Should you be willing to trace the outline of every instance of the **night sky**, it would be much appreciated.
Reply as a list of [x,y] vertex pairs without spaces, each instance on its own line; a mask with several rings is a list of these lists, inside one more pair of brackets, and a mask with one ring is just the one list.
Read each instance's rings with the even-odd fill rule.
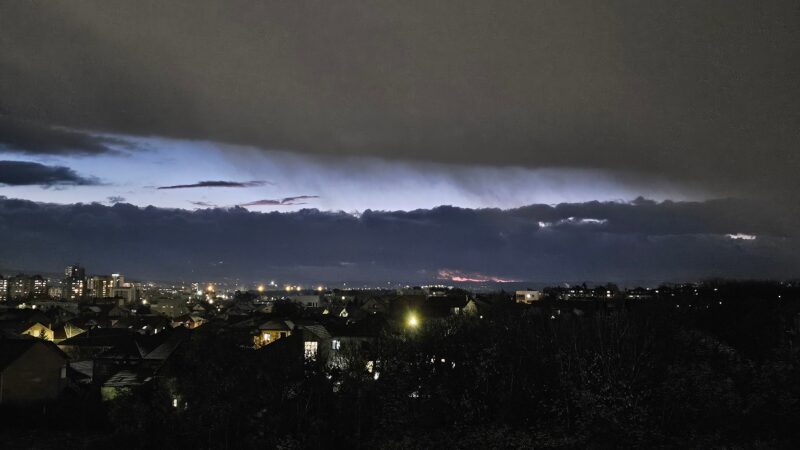
[[560,281],[691,280],[707,277],[782,278],[800,276],[800,154],[800,9],[794,1],[647,2],[635,1],[368,1],[142,0],[0,1],[0,269],[55,270],[79,260],[93,272],[123,271],[134,277],[177,278],[239,276],[246,279],[404,281],[452,279]]

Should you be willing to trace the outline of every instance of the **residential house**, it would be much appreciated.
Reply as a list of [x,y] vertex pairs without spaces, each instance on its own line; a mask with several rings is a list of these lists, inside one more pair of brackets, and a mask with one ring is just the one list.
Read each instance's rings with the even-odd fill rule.
[[477,301],[466,296],[462,297],[431,297],[425,302],[424,307],[425,315],[429,317],[442,317],[464,315],[478,315],[479,305]]
[[369,299],[362,304],[361,309],[370,314],[386,313],[389,308],[389,303],[388,299],[374,297]]
[[32,404],[54,400],[59,396],[65,381],[68,358],[54,343],[39,339],[27,338],[19,339],[0,339],[0,404]]
[[520,303],[529,304],[540,300],[543,298],[543,294],[541,291],[528,289],[529,290],[519,290],[515,292],[515,299],[516,303]]
[[282,338],[290,336],[294,330],[296,326],[293,321],[289,320],[277,319],[279,320],[270,320],[259,325],[257,332],[253,338],[255,348],[259,348],[272,343]]

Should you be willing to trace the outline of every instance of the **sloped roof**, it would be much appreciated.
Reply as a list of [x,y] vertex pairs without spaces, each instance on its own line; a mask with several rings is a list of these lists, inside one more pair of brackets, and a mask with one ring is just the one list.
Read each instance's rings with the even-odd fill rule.
[[119,328],[93,328],[85,332],[61,342],[61,345],[74,345],[97,346],[112,346],[120,342],[120,340],[128,338],[136,333],[132,330]]
[[13,320],[5,320],[0,322],[0,329],[14,333],[20,334],[26,331],[32,327],[38,324],[44,327],[49,329],[49,327],[40,321],[25,321],[21,322]]
[[13,340],[6,340],[0,341],[0,370],[4,369],[35,345],[36,343],[34,339],[17,339]]
[[152,372],[148,370],[135,370],[123,369],[111,376],[103,385],[105,387],[120,387],[139,386],[149,381],[152,377]]
[[435,307],[445,307],[449,308],[460,307],[464,307],[471,300],[464,296],[450,296],[448,297],[431,297],[427,300],[425,304]]
[[295,324],[289,320],[269,320],[259,326],[259,330],[292,331],[295,327]]
[[170,332],[167,338],[158,346],[146,355],[145,355],[144,359],[149,360],[158,360],[162,361],[167,359],[178,347],[182,343],[189,338],[191,331],[183,327],[177,327]]
[[304,339],[308,338],[325,340],[323,339],[330,339],[331,335],[326,328],[321,324],[317,323],[308,324],[298,325],[298,327],[303,333]]
[[71,362],[68,367],[73,371],[79,374],[83,378],[87,378],[91,380],[93,376],[94,363],[91,360]]
[[151,335],[141,335],[128,328],[96,328],[63,341],[58,345],[65,346],[108,348],[100,356],[104,358],[117,359],[142,358],[156,348],[168,338],[162,333]]
[[51,342],[33,338],[26,339],[21,338],[19,339],[4,339],[0,340],[0,370],[3,370],[35,346],[39,345],[43,345],[65,360],[70,358],[65,354],[55,345]]

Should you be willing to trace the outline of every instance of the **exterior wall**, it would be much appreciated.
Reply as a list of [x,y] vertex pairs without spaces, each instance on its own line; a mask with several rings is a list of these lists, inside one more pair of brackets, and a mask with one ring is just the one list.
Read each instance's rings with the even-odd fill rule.
[[289,298],[289,300],[302,306],[307,307],[317,307],[321,304],[319,295],[300,295],[294,296]]
[[189,313],[189,309],[185,305],[163,304],[151,304],[151,311],[165,316],[170,318],[174,318],[179,317],[185,315]]
[[42,278],[43,277],[38,276],[34,276],[33,279],[33,288],[32,286],[33,295],[38,297],[47,295],[47,281]]
[[1,275],[0,278],[0,302],[6,301],[8,298],[8,280],[4,279]]
[[516,291],[515,299],[517,303],[531,303],[542,299],[542,294],[540,291],[530,290],[525,291]]
[[48,288],[48,297],[55,299],[59,299],[63,298],[63,290],[61,287],[57,286],[53,286]]
[[134,303],[138,300],[137,295],[137,291],[135,286],[132,285],[127,287],[113,287],[111,290],[111,297],[119,298],[123,298],[126,304]]
[[328,340],[320,343],[320,357],[323,357],[329,366],[343,369],[347,367],[348,355],[358,351],[366,343],[370,343],[374,339],[367,337],[341,336],[335,336]]
[[83,299],[86,293],[86,283],[85,279],[72,279],[68,278],[64,280],[62,289],[62,293],[63,297],[69,300],[75,301]]
[[32,295],[33,291],[33,279],[24,275],[20,275],[9,279],[8,292],[9,292],[8,297],[13,300],[22,299]]
[[91,296],[94,298],[108,298],[112,297],[112,290],[114,286],[114,280],[109,276],[94,276],[88,280],[88,288],[91,292]]
[[190,310],[185,299],[173,297],[160,297],[152,301],[150,305],[152,312],[158,313],[171,318],[174,318],[189,314]]
[[[274,342],[279,339],[283,337],[289,337],[292,333],[291,331],[283,330],[259,330],[259,333],[253,338],[255,347],[259,348]],[[280,334],[283,333],[283,336]]]
[[44,339],[52,342],[54,339],[54,331],[46,326],[39,323],[37,323],[32,326],[22,333],[35,337]]
[[42,402],[56,399],[61,392],[62,384],[62,369],[67,362],[55,352],[44,345],[35,345],[19,358],[8,366],[0,375],[0,403],[21,404]]
[[474,300],[470,300],[463,308],[462,310],[463,314],[468,315],[475,315],[479,313],[478,308],[476,303]]

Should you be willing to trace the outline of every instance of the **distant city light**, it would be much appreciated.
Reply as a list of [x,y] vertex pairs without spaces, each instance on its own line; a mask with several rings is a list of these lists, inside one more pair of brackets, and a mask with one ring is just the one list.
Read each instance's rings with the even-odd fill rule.
[[408,327],[412,328],[416,328],[419,324],[419,320],[415,313],[410,313],[407,319],[407,323]]
[[733,234],[727,234],[726,236],[731,239],[736,240],[745,240],[749,241],[754,240],[758,237],[755,235],[753,235],[741,233],[737,233]]

